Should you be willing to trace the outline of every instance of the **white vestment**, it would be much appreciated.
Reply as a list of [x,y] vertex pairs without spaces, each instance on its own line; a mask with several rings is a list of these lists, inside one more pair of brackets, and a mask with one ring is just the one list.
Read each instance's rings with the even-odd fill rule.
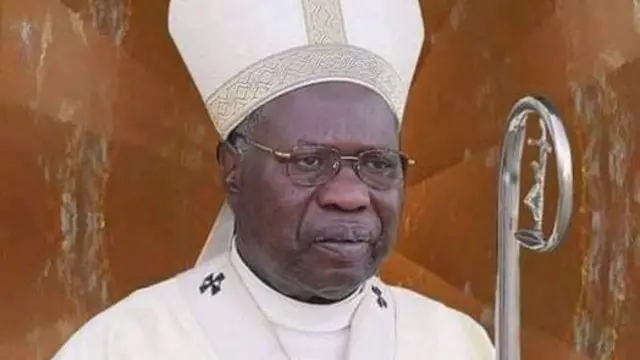
[[303,304],[276,293],[265,285],[246,268],[234,249],[182,274],[156,285],[138,291],[95,317],[73,335],[52,360],[333,360],[337,359],[352,360],[494,360],[494,348],[484,329],[466,315],[406,289],[386,285],[377,278],[372,278],[364,284],[360,291],[341,303],[327,306]]
[[[226,250],[233,237],[234,214],[225,204],[211,231],[196,267],[164,282],[136,292],[95,317],[79,330],[55,356],[54,360],[445,360],[493,360],[493,346],[485,331],[468,316],[406,289],[384,285],[378,278],[371,278],[352,296],[340,303],[326,306],[302,304],[275,293],[246,269],[234,250]],[[337,81],[358,84],[379,94],[401,122],[424,38],[424,26],[419,0],[171,0],[169,7],[169,31],[220,136],[224,140],[253,111],[283,94],[314,84]]]

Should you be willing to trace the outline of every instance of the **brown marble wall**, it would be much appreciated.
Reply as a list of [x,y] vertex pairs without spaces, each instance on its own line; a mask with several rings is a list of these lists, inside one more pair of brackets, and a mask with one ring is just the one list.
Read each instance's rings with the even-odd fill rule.
[[[382,273],[391,282],[404,284],[465,311],[491,328],[495,270],[496,185],[498,149],[506,114],[516,99],[535,92],[551,99],[564,117],[573,146],[576,212],[568,240],[556,253],[523,255],[523,334],[525,359],[634,359],[640,335],[640,278],[635,268],[640,251],[636,218],[640,211],[639,130],[640,96],[640,4],[631,0],[526,0],[422,0],[429,35],[408,110],[404,140],[406,150],[419,161],[411,179],[402,236],[398,249]],[[167,0],[5,0],[0,3],[0,290],[0,359],[47,359],[85,319],[139,287],[148,285],[191,266],[221,201],[214,155],[216,135],[166,31]]]

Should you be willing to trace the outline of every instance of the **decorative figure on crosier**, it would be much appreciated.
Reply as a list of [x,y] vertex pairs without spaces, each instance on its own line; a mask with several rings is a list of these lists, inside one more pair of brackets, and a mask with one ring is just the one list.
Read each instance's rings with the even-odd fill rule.
[[[507,128],[501,151],[498,211],[498,267],[495,315],[496,335],[496,351],[498,360],[520,360],[520,273],[519,254],[520,246],[539,252],[548,252],[558,247],[562,242],[571,220],[573,195],[572,161],[570,145],[563,125],[554,108],[547,100],[537,97],[524,97],[515,104],[507,119]],[[528,139],[527,144],[538,148],[538,160],[531,163],[533,174],[533,185],[524,200],[532,215],[534,224],[532,229],[519,229],[520,175],[527,118],[533,113],[537,113],[540,117],[539,123],[541,133],[539,139]],[[554,154],[557,166],[558,186],[557,212],[551,233],[546,239],[543,230],[544,194],[547,162],[549,154]]]

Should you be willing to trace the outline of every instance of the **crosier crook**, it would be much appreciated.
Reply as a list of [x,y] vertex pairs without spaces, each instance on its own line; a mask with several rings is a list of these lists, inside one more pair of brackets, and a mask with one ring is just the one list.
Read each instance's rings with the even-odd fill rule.
[[[521,99],[514,105],[507,119],[507,130],[502,144],[499,180],[498,218],[498,260],[495,314],[495,331],[496,353],[498,360],[521,360],[520,334],[520,271],[519,254],[520,246],[539,252],[547,252],[556,249],[562,242],[570,223],[572,213],[573,189],[572,162],[570,145],[562,122],[551,104],[543,98],[527,96]],[[532,113],[537,113],[540,117],[539,123],[541,131],[540,139],[528,140],[528,145],[539,147],[538,160],[531,163],[534,174],[534,184],[523,201],[531,211],[534,222],[534,228],[519,230],[520,175],[527,118]],[[551,234],[545,239],[542,226],[544,206],[544,193],[547,159],[552,152],[556,157],[558,180],[558,192],[557,213]]]

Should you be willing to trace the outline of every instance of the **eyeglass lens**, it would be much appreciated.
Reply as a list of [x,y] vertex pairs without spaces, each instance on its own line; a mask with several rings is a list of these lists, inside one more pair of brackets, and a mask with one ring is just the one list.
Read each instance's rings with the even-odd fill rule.
[[404,161],[401,155],[393,150],[377,149],[367,150],[359,153],[357,157],[342,156],[339,152],[331,148],[320,146],[308,146],[294,149],[287,164],[287,171],[292,180],[302,185],[309,186],[318,185],[329,181],[340,169],[341,161],[344,159],[353,161],[353,168],[362,181],[377,189],[389,189],[404,177]]

